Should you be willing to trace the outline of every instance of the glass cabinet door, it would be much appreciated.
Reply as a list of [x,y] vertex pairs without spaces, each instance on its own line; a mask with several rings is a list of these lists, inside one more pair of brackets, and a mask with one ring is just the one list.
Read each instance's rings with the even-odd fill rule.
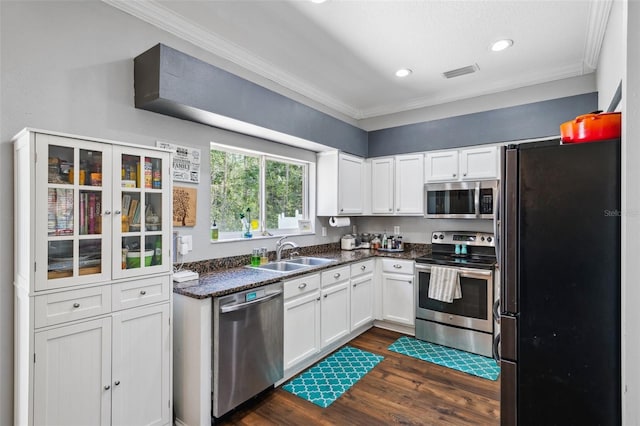
[[114,239],[113,268],[114,278],[134,276],[157,272],[167,272],[172,264],[170,256],[170,203],[171,197],[168,171],[169,155],[132,148],[114,147],[114,170],[119,170],[118,176],[114,181],[114,212],[119,219],[119,225],[114,230]]
[[[110,145],[48,135],[37,135],[36,144],[36,197],[35,208],[37,237],[46,236],[46,241],[36,241],[36,291],[107,280],[110,276],[109,236],[112,232],[108,209],[111,202],[111,190],[103,184],[110,181]],[[42,263],[41,259],[46,259],[46,269]]]

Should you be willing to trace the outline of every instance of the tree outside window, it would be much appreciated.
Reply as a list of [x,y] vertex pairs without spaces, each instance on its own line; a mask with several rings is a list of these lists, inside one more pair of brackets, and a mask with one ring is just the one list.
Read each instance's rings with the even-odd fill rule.
[[219,228],[220,240],[240,238],[243,230],[240,214],[247,215],[247,208],[254,225],[252,231],[253,235],[271,234],[276,235],[296,232],[298,228],[298,219],[308,219],[308,165],[299,161],[277,158],[258,153],[241,151],[213,143],[210,154],[211,176],[211,222],[215,221]]

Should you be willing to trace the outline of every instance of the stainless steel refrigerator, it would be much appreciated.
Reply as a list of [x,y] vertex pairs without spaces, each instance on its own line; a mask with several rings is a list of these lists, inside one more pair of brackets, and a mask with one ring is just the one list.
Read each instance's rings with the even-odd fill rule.
[[500,262],[501,266],[500,339],[501,371],[501,425],[619,425],[621,421],[620,253],[621,239],[620,140],[561,145],[557,140],[506,147],[503,151]]

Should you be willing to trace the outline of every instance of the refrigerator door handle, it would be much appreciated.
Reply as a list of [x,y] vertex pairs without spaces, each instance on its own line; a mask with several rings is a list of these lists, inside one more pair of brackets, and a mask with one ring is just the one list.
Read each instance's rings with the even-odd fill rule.
[[500,214],[500,191],[499,187],[496,191],[496,197],[493,210],[494,211],[493,230],[495,243],[495,247],[497,264],[500,265],[501,263],[501,245]]
[[500,334],[497,334],[494,338],[493,345],[493,349],[492,354],[493,352],[493,357],[497,363],[501,361],[500,352],[500,344],[501,338]]
[[517,270],[518,240],[518,149],[509,149],[506,151],[505,172],[505,192],[504,196],[505,216],[503,219],[504,239],[503,279],[501,282],[502,286],[501,298],[502,302],[502,312],[507,313],[518,313],[517,298],[518,298],[517,289]]
[[474,199],[474,203],[475,215],[476,217],[480,217],[480,183],[479,181],[475,183]]

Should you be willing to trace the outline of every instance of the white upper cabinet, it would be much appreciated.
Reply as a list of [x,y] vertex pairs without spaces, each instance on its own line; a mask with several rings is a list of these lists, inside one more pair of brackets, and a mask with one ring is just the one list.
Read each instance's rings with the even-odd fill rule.
[[390,215],[423,215],[423,154],[412,154],[410,155],[399,155],[394,157],[376,158],[371,160],[371,214]]
[[425,183],[430,182],[440,182],[466,180],[471,180],[494,179],[499,178],[498,155],[498,147],[494,145],[482,147],[454,150],[428,152],[425,156]]
[[391,157],[387,158],[376,158],[371,160],[371,212],[374,214],[393,214],[394,192],[394,159]]
[[423,176],[423,154],[417,154],[415,155],[403,155],[395,157],[395,214],[400,215],[424,215],[423,196],[423,182],[421,177]]
[[489,179],[494,179],[498,177],[498,146],[489,146],[472,149],[460,150],[460,168],[461,178],[464,180]]
[[449,181],[458,179],[458,150],[450,150],[448,151],[443,151],[427,152],[425,155],[425,182]]
[[337,151],[317,154],[317,216],[362,215],[364,210],[364,190],[365,186],[364,177],[364,162],[362,158],[342,153]]

